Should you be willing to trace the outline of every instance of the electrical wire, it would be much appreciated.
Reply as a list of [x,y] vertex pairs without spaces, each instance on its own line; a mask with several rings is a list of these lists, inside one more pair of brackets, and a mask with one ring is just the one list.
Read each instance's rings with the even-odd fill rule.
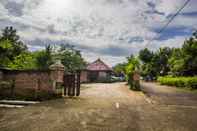
[[191,0],[187,0],[183,5],[182,7],[181,5],[181,7],[169,20],[158,32],[158,34],[145,45],[145,48],[153,41],[158,38],[159,34],[161,34],[169,25],[175,18],[178,14],[179,16],[179,14],[187,5]]

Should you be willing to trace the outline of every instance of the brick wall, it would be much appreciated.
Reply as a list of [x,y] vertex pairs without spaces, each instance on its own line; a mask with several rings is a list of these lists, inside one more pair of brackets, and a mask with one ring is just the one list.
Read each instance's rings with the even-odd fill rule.
[[48,95],[55,93],[55,91],[53,85],[53,77],[54,79],[53,73],[49,70],[44,71],[34,70],[18,71],[20,70],[0,70],[1,73],[2,71],[2,75],[0,72],[0,77],[3,76],[3,80],[6,81],[13,81],[14,79],[14,96],[30,97],[31,98],[44,97],[42,96],[38,96],[38,93],[36,92],[42,92],[42,94],[44,93]]
[[3,78],[3,73],[0,69],[0,80],[4,79]]
[[8,71],[4,73],[4,79],[7,80],[15,80],[15,88],[26,88],[33,89],[48,90],[52,90],[52,86],[51,82],[52,80],[50,78],[50,71]]

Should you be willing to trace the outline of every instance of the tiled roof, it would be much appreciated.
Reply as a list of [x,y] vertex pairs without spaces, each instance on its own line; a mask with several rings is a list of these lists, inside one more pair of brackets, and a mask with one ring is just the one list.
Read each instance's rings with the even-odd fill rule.
[[99,59],[97,59],[97,60],[87,66],[87,70],[94,71],[112,71],[112,69],[102,61]]

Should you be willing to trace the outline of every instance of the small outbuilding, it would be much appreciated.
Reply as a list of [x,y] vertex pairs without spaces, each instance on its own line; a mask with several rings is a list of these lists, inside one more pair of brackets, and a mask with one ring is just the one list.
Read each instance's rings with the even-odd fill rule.
[[100,59],[97,59],[97,60],[87,65],[86,69],[85,69],[81,71],[81,78],[80,76],[81,82],[105,82],[109,81],[112,73],[112,69]]

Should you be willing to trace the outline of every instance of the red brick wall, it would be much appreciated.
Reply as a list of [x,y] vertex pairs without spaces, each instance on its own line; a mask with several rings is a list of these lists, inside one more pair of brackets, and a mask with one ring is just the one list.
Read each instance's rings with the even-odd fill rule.
[[9,71],[4,73],[4,79],[7,80],[15,80],[15,87],[16,89],[20,88],[27,89],[34,89],[43,90],[52,91],[53,87],[52,89],[52,80],[50,78],[50,71]]
[[[47,70],[43,71],[39,70],[14,70],[0,69],[0,81],[13,81],[8,83],[13,83],[14,81],[14,86],[9,87],[5,89],[0,87],[0,100],[2,94],[5,95],[6,98],[10,97],[14,98],[13,97],[17,99],[17,97],[23,98],[38,99],[42,98],[47,99],[54,96],[56,92],[55,86],[54,83],[55,82],[63,83],[64,70]],[[4,92],[7,90],[7,93]]]

